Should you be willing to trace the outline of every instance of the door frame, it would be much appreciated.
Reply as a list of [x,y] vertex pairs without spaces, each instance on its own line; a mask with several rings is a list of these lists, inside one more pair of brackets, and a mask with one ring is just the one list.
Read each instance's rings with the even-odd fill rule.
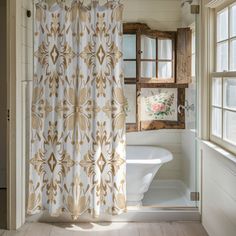
[[22,100],[21,77],[21,25],[22,19],[21,12],[22,0],[7,0],[7,105],[8,113],[7,136],[7,228],[10,230],[15,230],[22,226],[25,222],[25,180],[24,182],[25,163],[23,155],[22,128]]

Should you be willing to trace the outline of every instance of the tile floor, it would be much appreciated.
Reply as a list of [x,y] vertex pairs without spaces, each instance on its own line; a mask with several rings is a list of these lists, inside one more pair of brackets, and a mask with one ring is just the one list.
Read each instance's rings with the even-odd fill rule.
[[164,222],[166,223],[102,223],[98,224],[92,223],[68,224],[54,224],[32,223],[25,224],[20,230],[16,231],[0,231],[0,236],[65,236],[128,236],[191,236],[207,236],[206,232],[200,223],[194,222],[174,222],[170,223]]
[[174,207],[183,207],[187,206],[190,207],[190,206],[195,207],[194,202],[189,202],[181,192],[176,188],[150,188],[146,194],[145,195],[142,202],[143,202],[143,206],[149,206]]

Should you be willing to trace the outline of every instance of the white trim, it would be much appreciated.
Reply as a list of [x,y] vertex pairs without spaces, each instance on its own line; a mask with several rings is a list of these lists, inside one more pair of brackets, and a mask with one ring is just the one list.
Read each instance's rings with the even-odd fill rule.
[[198,87],[198,114],[199,112],[198,118],[199,122],[198,127],[198,138],[206,140],[209,140],[210,134],[210,129],[209,125],[210,121],[210,113],[209,106],[210,108],[209,84],[210,80],[209,77],[210,73],[213,69],[214,63],[210,60],[214,54],[214,44],[211,43],[214,39],[214,20],[213,22],[214,11],[202,5],[201,12],[201,21],[199,33],[200,33],[200,38],[199,42],[203,42],[199,46],[199,53],[200,51],[199,60],[199,71],[200,71]]
[[127,212],[117,216],[103,215],[97,219],[92,217],[88,214],[84,214],[80,216],[78,220],[74,221],[71,220],[71,215],[63,213],[60,217],[50,217],[47,212],[28,217],[27,218],[27,222],[37,222],[58,223],[73,223],[73,224],[81,222],[90,222],[88,223],[95,222],[152,222],[175,221],[200,221],[200,214],[197,208],[190,207],[188,208],[177,207],[175,208],[168,208],[162,207],[164,208],[144,207],[128,207]]
[[[224,79],[232,77],[235,78],[236,76],[236,71],[229,71],[230,69],[230,41],[232,38],[230,35],[230,9],[232,5],[235,5],[236,1],[224,1],[224,4],[219,6],[218,7],[217,9],[213,9],[212,12],[214,12],[214,17],[213,22],[217,23],[217,17],[218,13],[226,9],[228,10],[228,37],[223,41],[228,42],[228,71],[224,72],[215,72],[217,68],[217,45],[220,43],[216,41],[217,37],[217,30],[216,23],[213,30],[215,32],[214,35],[214,50],[215,54],[210,56],[209,60],[213,62],[214,60],[214,70],[209,71],[210,76],[209,77],[210,82],[209,80],[210,85],[209,90],[209,97],[210,103],[209,105],[210,119],[209,123],[210,135],[209,139],[213,142],[216,143],[226,149],[235,154],[236,154],[236,145],[235,145],[229,141],[227,141],[224,137],[225,124],[224,119],[225,119],[224,115],[224,111],[227,110],[232,110],[232,112],[235,112],[235,110],[226,108],[224,106],[224,82],[223,84]],[[212,108],[217,106],[212,105],[212,80],[215,76],[215,78],[220,78],[222,81],[222,97],[221,106],[217,108],[221,109],[222,120],[221,125],[222,130],[221,137],[218,137],[212,133]]]
[[222,77],[226,77],[224,78],[231,77],[236,77],[236,72],[232,71],[228,71],[230,72],[213,72],[211,73],[211,77],[218,77],[216,78]]
[[[225,157],[227,159],[236,164],[236,155],[235,155],[220,147],[220,146],[209,141],[202,141],[201,143],[205,145],[213,150],[218,153]],[[236,172],[233,174],[236,175]]]
[[232,2],[232,0],[212,0],[208,2],[205,6],[205,7],[210,8],[217,8],[222,5],[226,4],[230,4],[228,3]]
[[211,8],[215,8],[224,2],[226,0],[211,0],[210,2],[206,4],[206,7]]
[[211,134],[210,138],[210,142],[211,140],[214,145],[214,143],[216,144],[222,148],[222,150],[224,150],[228,152],[232,152],[232,154],[236,154],[236,145],[232,144],[228,141],[222,138],[220,138]]
[[25,204],[23,204],[24,200],[25,191],[23,183],[24,177],[23,167],[24,163],[22,155],[22,136],[21,100],[21,85],[20,81],[21,77],[21,39],[21,15],[21,10],[22,0],[8,0],[7,3],[7,79],[7,89],[8,93],[7,102],[7,107],[10,111],[10,121],[8,122],[7,133],[8,144],[7,151],[7,197],[8,201],[7,206],[7,228],[13,230],[19,228],[24,224],[25,218]]

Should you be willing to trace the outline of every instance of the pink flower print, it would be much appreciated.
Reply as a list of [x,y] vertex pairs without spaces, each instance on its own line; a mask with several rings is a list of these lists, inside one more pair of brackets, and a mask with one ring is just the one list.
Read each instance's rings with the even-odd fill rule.
[[166,110],[166,106],[164,104],[160,103],[155,103],[157,104],[152,104],[152,111],[154,112],[158,112],[165,111]]

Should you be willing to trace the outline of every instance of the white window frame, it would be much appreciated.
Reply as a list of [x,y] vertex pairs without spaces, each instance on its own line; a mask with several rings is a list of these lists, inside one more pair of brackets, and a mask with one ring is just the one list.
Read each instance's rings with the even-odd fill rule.
[[[231,152],[235,154],[236,154],[236,145],[224,139],[224,111],[226,110],[230,110],[231,112],[231,109],[224,108],[223,97],[224,88],[223,83],[224,79],[229,78],[235,78],[236,80],[236,71],[229,71],[230,63],[230,43],[229,43],[232,39],[236,39],[236,36],[232,37],[230,35],[230,8],[231,6],[236,4],[236,0],[232,1],[228,1],[215,9],[214,20],[214,51],[213,55],[214,67],[213,65],[214,70],[210,75],[210,89],[209,87],[210,93],[209,92],[210,98],[210,127],[209,125],[210,131],[210,141],[211,141],[217,144]],[[228,39],[217,42],[217,14],[225,9],[226,8],[228,8]],[[220,42],[225,42],[223,41],[228,41],[228,71],[220,72],[216,72],[217,70],[217,44]],[[214,107],[218,107],[221,108],[222,116],[222,126],[221,137],[215,136],[212,132],[212,111]],[[221,107],[219,106],[214,106],[212,103],[212,84],[213,78],[221,78],[222,80],[222,96]]]

